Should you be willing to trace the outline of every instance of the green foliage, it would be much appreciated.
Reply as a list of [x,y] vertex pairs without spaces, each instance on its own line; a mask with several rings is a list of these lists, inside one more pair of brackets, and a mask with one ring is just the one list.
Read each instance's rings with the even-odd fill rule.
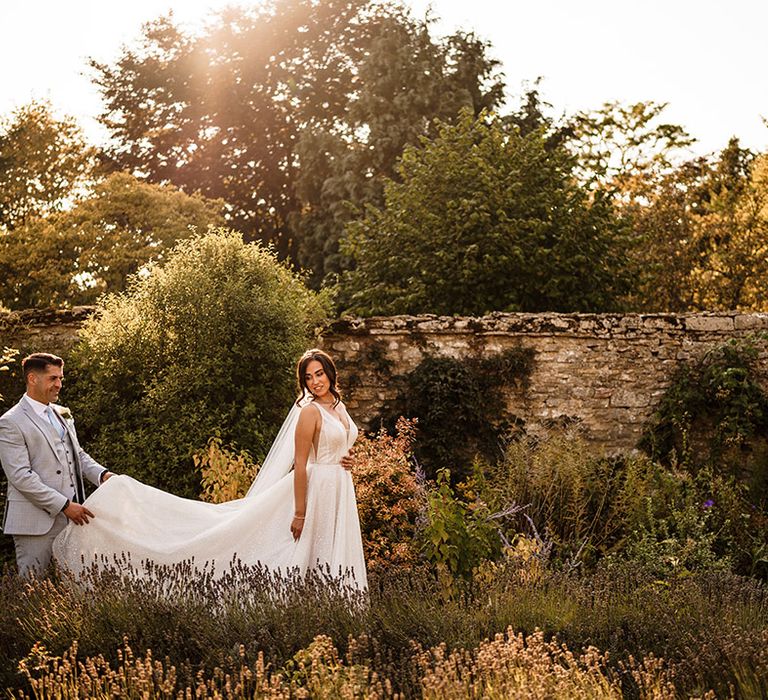
[[508,445],[504,459],[486,467],[481,496],[495,512],[514,505],[524,509],[509,525],[509,539],[518,531],[529,531],[531,524],[551,548],[549,555],[553,564],[566,567],[593,566],[603,555],[622,550],[631,534],[650,518],[663,517],[680,492],[680,479],[660,465],[642,457],[605,458],[596,455],[576,429],[556,430],[537,438],[526,436]]
[[89,196],[79,199],[69,210],[42,218],[32,218],[0,239],[0,268],[7,273],[0,284],[0,300],[10,308],[19,309],[44,306],[66,306],[92,304],[105,292],[122,292],[130,276],[147,268],[151,262],[162,262],[175,243],[209,227],[223,224],[223,202],[206,200],[198,195],[189,196],[171,186],[146,184],[125,173],[116,173],[96,184]]
[[[0,373],[10,371],[11,367],[10,366],[19,353],[18,350],[5,346],[0,354]],[[0,403],[4,402],[4,397],[0,393]]]
[[315,125],[303,131],[297,146],[300,162],[295,189],[302,206],[291,217],[292,229],[299,243],[298,261],[313,270],[312,282],[316,284],[349,267],[350,261],[339,249],[339,241],[346,223],[360,214],[367,205],[382,206],[384,179],[395,175],[397,163],[406,145],[416,146],[422,136],[433,137],[437,131],[436,118],[449,123],[456,122],[463,107],[477,115],[484,109],[497,109],[503,98],[503,84],[498,71],[498,62],[489,57],[489,46],[473,35],[460,32],[444,38],[435,38],[431,32],[433,20],[415,20],[403,8],[383,6],[358,29],[367,49],[360,56],[357,69],[359,89],[350,95],[342,122],[319,129]]
[[636,271],[637,283],[628,304],[629,308],[640,310],[681,312],[698,308],[696,301],[696,288],[691,275],[701,260],[697,222],[703,203],[704,182],[710,169],[709,164],[703,159],[682,165],[655,183],[647,183],[646,188],[650,190],[646,204],[633,203],[625,208],[624,215],[632,224],[632,234],[636,244],[632,249],[633,266]]
[[416,538],[417,522],[425,509],[425,488],[417,479],[413,465],[414,423],[401,418],[397,422],[394,435],[389,435],[383,428],[375,435],[360,435],[354,447],[355,466],[353,470],[357,506],[363,538],[366,565],[369,572],[385,570],[390,567],[411,568],[419,564]]
[[440,468],[450,463],[457,481],[469,476],[474,460],[478,455],[489,461],[495,461],[503,452],[502,442],[518,427],[516,419],[506,410],[504,390],[510,387],[524,388],[532,368],[533,350],[515,347],[489,357],[471,357],[460,360],[445,356],[428,356],[406,376],[398,408],[405,416],[418,419],[418,436],[415,452],[417,459],[430,477],[434,477]]
[[538,130],[523,136],[519,130],[485,114],[477,118],[469,111],[454,125],[442,124],[435,139],[405,150],[398,171],[399,181],[387,181],[384,208],[369,208],[364,219],[349,224],[345,246],[356,267],[344,275],[339,289],[341,305],[360,315],[428,312],[442,314],[480,315],[492,311],[584,311],[616,309],[626,285],[622,230],[609,199],[599,194],[590,199],[573,178],[574,160],[562,147],[552,148],[547,136]]
[[106,296],[96,316],[85,324],[70,373],[75,375],[75,386],[69,390],[73,409],[90,452],[111,468],[182,495],[196,495],[199,485],[192,458],[216,434],[225,443],[247,451],[258,461],[263,457],[293,398],[293,364],[309,342],[325,314],[324,300],[305,288],[302,281],[276,260],[272,253],[256,244],[244,244],[239,234],[215,231],[179,243],[162,267],[153,267],[147,277],[136,277],[126,294]]
[[247,451],[235,451],[224,445],[219,437],[211,437],[203,450],[192,455],[195,466],[201,473],[201,500],[213,503],[223,503],[245,497],[258,472],[258,465],[254,464],[252,459]]
[[657,459],[668,461],[675,456],[685,468],[695,471],[706,464],[716,466],[719,472],[733,476],[747,483],[752,504],[765,506],[768,497],[768,395],[763,388],[764,379],[759,359],[765,347],[765,337],[755,337],[751,339],[733,339],[714,347],[703,356],[682,366],[675,374],[644,434],[640,446]]
[[636,556],[645,568],[669,575],[700,568],[729,568],[740,573],[764,577],[768,572],[766,537],[768,533],[768,512],[750,501],[745,485],[711,467],[699,468],[695,475],[676,462],[666,465],[642,455],[605,458],[597,455],[576,429],[565,429],[534,437],[526,436],[509,444],[504,460],[482,467],[481,479],[474,478],[469,485],[494,513],[508,512],[511,517],[500,521],[505,539],[513,543],[520,533],[528,533],[537,544],[538,557],[554,568],[592,570],[605,558],[622,561]]
[[495,107],[503,98],[503,86],[484,43],[462,32],[437,41],[430,34],[430,23],[415,21],[400,5],[362,0],[327,0],[321,4],[308,0],[271,0],[246,9],[231,9],[210,20],[204,32],[194,35],[184,31],[168,16],[147,24],[142,33],[112,64],[91,63],[106,106],[100,120],[110,131],[115,145],[109,150],[110,159],[122,170],[146,173],[151,182],[171,182],[185,190],[228,201],[232,225],[252,239],[275,242],[281,255],[291,254],[300,265],[314,268],[313,284],[342,265],[337,242],[351,205],[360,206],[381,197],[380,173],[389,174],[404,145],[428,132],[433,117],[454,118],[460,106]]
[[120,169],[144,172],[152,182],[171,182],[183,189],[228,201],[232,225],[252,239],[275,242],[281,255],[298,255],[298,264],[314,266],[316,283],[339,263],[337,244],[347,200],[360,204],[381,190],[370,178],[390,169],[405,144],[423,134],[433,116],[453,116],[461,104],[496,105],[503,95],[500,82],[487,80],[496,65],[484,56],[485,45],[462,33],[440,42],[431,39],[426,23],[415,22],[399,6],[367,0],[330,0],[319,5],[309,0],[271,1],[246,9],[231,9],[210,21],[205,31],[197,35],[186,33],[168,16],[147,24],[138,40],[125,48],[113,65],[91,62],[107,106],[101,118],[116,143],[108,154]]
[[639,564],[646,571],[659,578],[667,578],[671,575],[688,574],[693,571],[720,570],[727,571],[730,567],[731,563],[727,556],[721,556],[715,551],[717,535],[710,526],[709,511],[699,503],[689,502],[680,508],[672,508],[667,517],[658,518],[651,512],[652,504],[648,501],[648,510],[647,525],[643,525],[629,540],[625,551],[622,556]]
[[679,125],[662,122],[662,115],[668,104],[650,101],[626,105],[616,102],[605,103],[600,109],[578,113],[570,121],[571,137],[568,145],[579,158],[583,179],[604,187],[615,188],[625,196],[630,197],[642,195],[646,182],[670,170],[681,155],[695,140]]
[[50,103],[33,101],[15,111],[0,123],[0,231],[16,229],[32,218],[58,210],[88,182],[93,173],[95,162],[95,153],[86,143],[74,119],[66,117],[60,119],[55,116]]
[[421,534],[425,556],[430,563],[434,565],[443,580],[450,582],[453,577],[470,578],[475,568],[483,561],[498,556],[501,550],[501,543],[496,526],[490,518],[490,513],[483,503],[477,502],[471,507],[455,496],[450,484],[450,471],[445,469],[438,472],[436,487],[427,492],[427,522]]

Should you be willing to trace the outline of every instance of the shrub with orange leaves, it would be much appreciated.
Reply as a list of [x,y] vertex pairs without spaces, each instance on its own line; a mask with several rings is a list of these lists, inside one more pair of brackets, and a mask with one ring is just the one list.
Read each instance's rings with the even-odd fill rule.
[[[354,447],[355,465],[353,473],[367,564],[370,571],[382,566],[412,566],[418,560],[418,549],[414,542],[416,519],[425,507],[425,492],[417,480],[413,466],[413,447],[415,435],[415,421],[401,418],[397,422],[395,436],[391,436],[383,429],[373,436],[360,435]],[[210,438],[205,449],[194,455],[195,466],[201,471],[201,498],[208,502],[219,503],[243,497],[259,469],[247,452],[238,451],[222,444],[220,438]]]
[[241,498],[245,496],[258,471],[259,467],[255,464],[247,451],[237,451],[230,447],[223,445],[221,439],[217,437],[211,437],[205,448],[192,456],[195,466],[201,473],[201,499],[211,503],[221,503]]
[[360,436],[354,448],[355,465],[353,473],[368,570],[393,566],[412,567],[418,560],[418,549],[414,541],[417,517],[425,510],[425,491],[415,475],[412,452],[415,436],[415,421],[400,417],[396,425],[396,435],[390,436],[383,428],[373,436]]

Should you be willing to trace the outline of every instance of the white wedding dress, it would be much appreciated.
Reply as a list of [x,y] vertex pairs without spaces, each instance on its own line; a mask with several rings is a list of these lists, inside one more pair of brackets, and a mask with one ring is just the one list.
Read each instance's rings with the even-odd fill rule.
[[[217,572],[224,572],[235,558],[246,565],[259,563],[272,571],[306,573],[309,569],[329,567],[332,575],[359,589],[368,587],[355,493],[351,475],[339,463],[357,438],[358,429],[340,404],[349,428],[333,413],[316,403],[322,419],[317,448],[312,447],[307,468],[307,502],[303,532],[297,542],[289,531],[294,511],[293,476],[293,432],[299,409],[294,406],[249,493],[245,498],[220,504],[184,499],[149,486],[124,475],[111,476],[84,503],[96,515],[87,525],[79,526],[70,523],[54,541],[54,557],[59,563],[77,574],[95,562],[110,565],[127,553],[134,568],[146,560],[161,564],[172,564],[194,558],[195,566],[207,566]],[[282,453],[283,466],[275,470],[273,458],[275,451]]]

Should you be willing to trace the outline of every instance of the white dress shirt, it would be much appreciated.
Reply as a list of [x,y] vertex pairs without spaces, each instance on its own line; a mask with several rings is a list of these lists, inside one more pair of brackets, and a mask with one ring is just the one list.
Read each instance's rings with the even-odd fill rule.
[[[48,421],[47,409],[49,408],[50,404],[45,404],[36,400],[29,396],[26,392],[24,395],[25,400],[29,403],[37,415],[47,421]],[[56,410],[54,409],[51,407],[52,410]]]

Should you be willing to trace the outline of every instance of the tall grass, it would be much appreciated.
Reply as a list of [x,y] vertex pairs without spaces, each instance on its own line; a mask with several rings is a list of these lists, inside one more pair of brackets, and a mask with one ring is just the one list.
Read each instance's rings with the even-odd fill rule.
[[[119,650],[129,646],[144,659],[151,648],[153,660],[162,660],[165,679],[172,666],[177,688],[194,688],[201,678],[211,682],[237,677],[246,665],[253,674],[262,665],[289,687],[306,687],[306,661],[302,671],[298,660],[324,649],[327,668],[311,672],[333,674],[333,683],[363,683],[372,698],[377,693],[418,697],[444,682],[448,668],[452,668],[451,693],[472,677],[480,698],[501,672],[484,665],[495,645],[512,659],[514,647],[529,643],[553,675],[562,674],[563,658],[552,644],[565,645],[575,658],[568,683],[605,685],[607,697],[618,687],[628,697],[672,697],[647,694],[638,674],[647,660],[660,687],[672,684],[679,695],[756,697],[768,692],[768,592],[761,583],[724,572],[697,574],[660,582],[641,570],[618,564],[584,578],[549,572],[534,578],[526,577],[518,564],[506,562],[480,572],[448,597],[430,571],[415,570],[372,576],[368,596],[343,588],[323,573],[304,579],[283,580],[259,568],[237,566],[221,581],[185,566],[155,568],[139,577],[119,576],[110,571],[90,572],[84,586],[67,580],[24,582],[8,572],[0,578],[0,677],[3,687],[35,692],[30,675],[19,674],[18,665],[38,644],[36,654],[73,664],[71,646],[76,642],[78,659],[89,659],[103,670],[120,668]],[[30,659],[27,671],[41,664]],[[424,666],[427,651],[432,667]],[[482,673],[470,670],[481,663]],[[352,696],[340,689],[338,697]]]
[[[196,674],[194,682],[183,682],[171,660],[156,660],[150,651],[137,658],[128,644],[118,651],[116,664],[111,664],[101,655],[79,659],[76,643],[61,656],[53,656],[39,643],[19,665],[30,687],[14,693],[14,697],[42,700],[65,698],[140,698],[144,700],[175,697],[261,698],[398,698],[390,680],[355,660],[353,652],[343,659],[330,637],[318,636],[279,670],[269,667],[261,653],[250,666],[241,647],[239,663],[230,671],[219,668]],[[660,700],[676,698],[672,675],[663,662],[650,657],[639,663],[632,659],[616,673],[608,666],[607,657],[592,647],[577,655],[555,640],[547,641],[541,631],[525,637],[510,630],[472,649],[449,652],[444,644],[424,651],[415,646],[416,664],[420,670],[419,691],[426,700],[464,698],[546,700],[553,698],[612,700],[623,697],[621,673],[632,676],[641,698]]]

